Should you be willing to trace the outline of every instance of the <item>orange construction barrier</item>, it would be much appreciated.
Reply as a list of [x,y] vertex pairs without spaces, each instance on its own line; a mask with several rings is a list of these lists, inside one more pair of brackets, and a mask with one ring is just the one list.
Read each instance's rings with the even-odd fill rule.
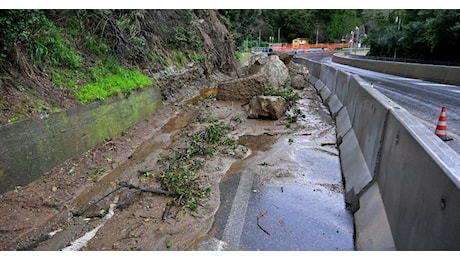
[[339,48],[349,48],[349,44],[347,43],[331,44],[325,44],[321,43],[315,44],[306,44],[302,43],[290,44],[277,43],[279,44],[273,44],[272,47],[274,51],[284,52],[297,51],[301,49],[305,51],[307,51],[313,48],[320,48],[327,49],[330,51],[334,51]]

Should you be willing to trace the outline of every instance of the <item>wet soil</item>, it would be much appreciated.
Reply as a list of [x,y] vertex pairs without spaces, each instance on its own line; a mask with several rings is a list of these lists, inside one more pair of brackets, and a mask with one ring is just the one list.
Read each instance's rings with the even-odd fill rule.
[[[330,133],[333,126],[313,87],[308,85],[302,90],[298,90],[302,98],[298,103],[306,117],[293,124],[288,124],[286,117],[276,120],[247,119],[247,105],[237,102],[216,100],[208,96],[216,91],[209,90],[194,98],[177,104],[166,103],[147,119],[129,129],[126,133],[101,144],[81,155],[68,160],[49,171],[40,179],[23,187],[19,187],[0,196],[0,250],[141,250],[145,251],[180,250],[191,250],[210,231],[220,203],[219,182],[238,167],[238,163],[254,151],[267,149],[279,138],[287,134],[310,135],[314,132],[320,139],[323,132]],[[165,218],[166,204],[172,197],[120,186],[124,183],[148,189],[158,189],[159,185],[153,176],[144,174],[159,172],[158,160],[162,154],[187,145],[193,133],[198,131],[209,114],[224,122],[227,136],[238,139],[238,145],[233,149],[203,158],[206,162],[204,169],[197,173],[197,181],[211,191],[209,196],[193,211],[173,206]],[[325,144],[336,140],[324,140]],[[86,235],[86,239],[76,241]]]

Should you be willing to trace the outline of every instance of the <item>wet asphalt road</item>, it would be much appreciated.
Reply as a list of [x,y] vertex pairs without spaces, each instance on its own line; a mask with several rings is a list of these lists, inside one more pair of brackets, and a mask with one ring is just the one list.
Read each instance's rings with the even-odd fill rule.
[[388,74],[370,71],[333,62],[329,58],[325,58],[322,62],[348,72],[358,75],[364,80],[370,83],[372,82],[375,88],[405,109],[417,118],[430,130],[435,133],[442,107],[445,107],[447,111],[447,135],[454,139],[446,142],[455,152],[460,153],[460,87],[458,86],[437,83],[416,79],[406,78]]
[[343,188],[338,152],[334,146],[329,147],[320,145],[314,136],[294,135],[296,136],[281,136],[268,151],[257,151],[254,156],[248,158],[243,161],[240,170],[227,175],[221,183],[221,206],[216,218],[211,235],[200,244],[199,250],[210,251],[332,251],[338,250],[347,251],[354,250],[353,233],[353,216],[345,207]]

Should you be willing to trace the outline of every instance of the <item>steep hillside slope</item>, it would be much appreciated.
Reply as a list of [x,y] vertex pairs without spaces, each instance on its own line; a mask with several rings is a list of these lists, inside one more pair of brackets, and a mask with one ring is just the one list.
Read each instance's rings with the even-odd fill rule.
[[156,85],[161,88],[163,99],[181,98],[173,95],[178,93],[177,89],[190,87],[192,91],[197,91],[189,83],[212,80],[225,74],[230,75],[234,73],[234,58],[231,35],[221,22],[219,14],[213,10],[3,10],[0,14],[1,33],[3,38],[0,43],[0,125],[42,114],[58,111],[117,94],[126,94],[138,88]]

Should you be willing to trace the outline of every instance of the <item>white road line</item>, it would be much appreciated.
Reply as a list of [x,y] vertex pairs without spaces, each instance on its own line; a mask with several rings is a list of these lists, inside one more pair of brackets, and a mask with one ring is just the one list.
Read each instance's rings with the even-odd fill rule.
[[228,250],[236,250],[239,244],[242,232],[244,225],[244,221],[247,210],[249,199],[254,178],[254,173],[250,172],[242,172],[239,184],[235,196],[230,213],[229,214],[225,228],[223,233],[222,240],[228,244]]

